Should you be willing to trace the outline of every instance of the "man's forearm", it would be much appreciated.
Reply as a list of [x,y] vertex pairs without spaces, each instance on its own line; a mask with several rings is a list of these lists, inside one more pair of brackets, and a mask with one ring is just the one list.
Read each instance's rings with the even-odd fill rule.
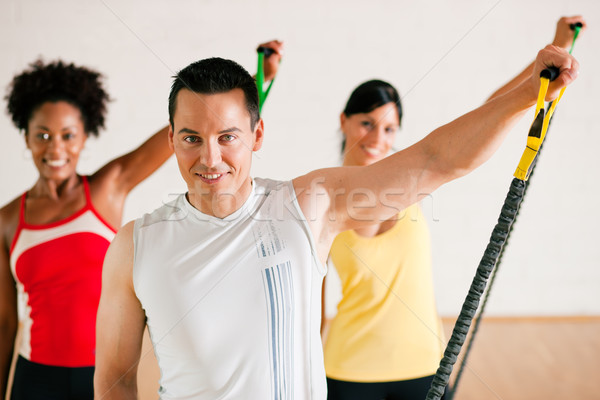
[[424,141],[426,151],[434,161],[429,165],[440,176],[441,184],[465,175],[485,162],[493,155],[516,122],[535,104],[535,99],[529,95],[530,90],[523,86],[519,86],[474,110],[435,130]]

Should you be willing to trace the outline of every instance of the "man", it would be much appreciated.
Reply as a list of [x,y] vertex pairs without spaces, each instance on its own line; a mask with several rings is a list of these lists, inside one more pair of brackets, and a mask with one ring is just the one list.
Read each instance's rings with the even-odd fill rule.
[[325,399],[326,391],[321,342],[319,337],[321,281],[325,273],[324,263],[333,239],[340,232],[385,220],[443,184],[469,172],[489,158],[502,141],[509,128],[536,102],[540,71],[551,64],[560,68],[560,75],[550,86],[548,98],[555,98],[559,90],[576,79],[578,63],[564,51],[550,45],[538,54],[532,76],[514,89],[435,131],[418,143],[368,167],[346,167],[317,170],[285,183],[249,177],[252,153],[261,149],[264,131],[254,81],[238,64],[222,59],[203,60],[184,68],[174,80],[169,100],[170,123],[169,142],[176,156],[181,174],[188,186],[188,193],[140,219],[121,228],[106,256],[98,321],[95,391],[99,399],[135,399],[137,363],[140,357],[143,330],[147,323],[161,371],[160,392],[162,399]]

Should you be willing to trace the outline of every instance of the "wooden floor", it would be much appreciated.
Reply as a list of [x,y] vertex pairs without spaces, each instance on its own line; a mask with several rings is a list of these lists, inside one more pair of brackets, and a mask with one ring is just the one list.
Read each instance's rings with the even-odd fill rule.
[[[600,317],[568,318],[488,318],[482,322],[454,399],[459,400],[543,400],[600,400]],[[139,377],[140,399],[156,399],[158,371],[150,345],[145,343],[144,353],[147,355],[140,365]],[[449,340],[455,320],[444,320],[445,337]]]
[[[600,399],[600,318],[491,318],[482,322],[458,388],[454,398],[458,400],[502,399],[509,400]],[[447,338],[449,338],[454,321],[444,321]]]
[[[600,400],[600,317],[572,317],[567,318],[488,318],[482,323],[469,358],[468,363],[455,396],[454,400],[573,400]],[[146,334],[138,374],[139,398],[143,400],[157,400],[159,372],[151,346]],[[450,336],[454,320],[443,320],[447,339]]]

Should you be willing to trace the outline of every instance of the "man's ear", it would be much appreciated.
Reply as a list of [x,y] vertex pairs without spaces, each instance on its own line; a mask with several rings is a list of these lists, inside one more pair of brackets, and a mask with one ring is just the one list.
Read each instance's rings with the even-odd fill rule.
[[168,138],[169,148],[173,151],[174,151],[173,136],[173,127],[169,122]]
[[261,117],[257,123],[255,127],[254,134],[254,143],[252,149],[254,151],[258,151],[262,146],[264,135],[264,123]]

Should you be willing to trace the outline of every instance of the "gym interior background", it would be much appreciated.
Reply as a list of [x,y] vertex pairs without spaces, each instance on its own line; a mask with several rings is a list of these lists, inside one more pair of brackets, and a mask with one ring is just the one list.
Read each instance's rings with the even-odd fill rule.
[[[566,92],[556,112],[533,179],[505,254],[486,314],[493,317],[600,317],[600,265],[597,252],[600,220],[598,177],[600,170],[600,123],[597,99],[600,88],[600,3],[596,0],[464,0],[423,2],[383,0],[279,1],[166,1],[102,0],[81,2],[76,0],[3,0],[0,4],[0,82],[5,88],[12,76],[40,56],[47,60],[62,59],[102,71],[111,98],[106,126],[99,139],[89,140],[78,171],[89,174],[112,158],[134,148],[168,121],[167,100],[172,75],[194,60],[215,56],[235,59],[252,73],[256,72],[256,45],[274,38],[285,40],[285,56],[263,112],[266,128],[264,146],[253,158],[253,176],[290,179],[316,168],[340,165],[339,114],[351,90],[359,83],[372,78],[386,79],[400,90],[405,113],[396,146],[401,149],[417,141],[437,127],[480,105],[495,89],[519,72],[553,36],[558,17],[582,14],[589,26],[577,43],[573,53],[581,63],[580,77]],[[533,110],[515,127],[494,157],[476,171],[423,198],[422,207],[431,232],[436,300],[441,316],[456,317],[494,225],[523,149]],[[0,150],[1,183],[0,204],[4,204],[32,186],[38,174],[31,162],[23,158],[25,143],[4,111],[0,116],[3,146]],[[126,204],[123,223],[155,208],[186,189],[173,158],[131,193]]]

